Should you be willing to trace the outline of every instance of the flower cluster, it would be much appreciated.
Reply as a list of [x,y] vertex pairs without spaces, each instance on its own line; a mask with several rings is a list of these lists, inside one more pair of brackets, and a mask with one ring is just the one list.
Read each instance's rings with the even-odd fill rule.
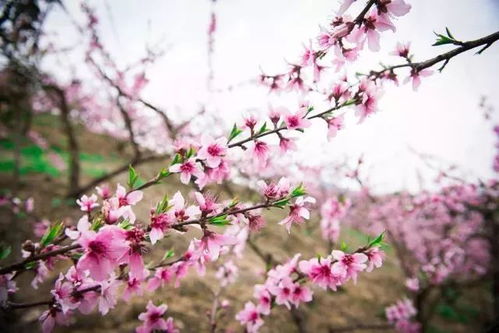
[[393,305],[386,308],[385,312],[387,319],[390,323],[395,325],[396,331],[404,333],[418,333],[421,331],[420,324],[416,322],[410,320],[415,316],[417,312],[412,302],[408,299],[399,300],[399,301]]
[[254,295],[257,303],[247,302],[243,310],[236,315],[236,319],[246,327],[247,332],[256,332],[264,324],[263,316],[269,315],[273,304],[283,305],[288,308],[297,307],[302,303],[310,302],[314,296],[311,289],[304,284],[308,282],[321,288],[336,291],[338,287],[350,280],[356,282],[358,273],[364,271],[370,271],[374,267],[380,267],[382,263],[383,253],[376,242],[367,247],[350,254],[336,249],[327,257],[322,257],[299,261],[300,253],[284,264],[278,265],[267,272],[267,278],[264,284],[255,286]]
[[337,198],[331,198],[327,200],[321,207],[321,219],[320,224],[323,238],[333,243],[337,243],[340,233],[340,220],[346,215],[351,203],[349,199],[348,199],[341,196]]

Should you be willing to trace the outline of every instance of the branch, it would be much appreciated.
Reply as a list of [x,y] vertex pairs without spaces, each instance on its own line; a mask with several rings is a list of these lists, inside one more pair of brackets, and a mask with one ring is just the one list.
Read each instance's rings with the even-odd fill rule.
[[72,244],[74,245],[69,245],[55,250],[43,253],[38,255],[32,256],[20,262],[1,268],[0,269],[0,274],[6,274],[11,272],[20,270],[25,269],[25,265],[29,263],[37,261],[46,259],[57,255],[62,254],[81,247],[79,244]]
[[69,166],[69,188],[68,193],[75,190],[79,188],[80,167],[79,152],[80,152],[79,145],[74,132],[74,129],[69,118],[70,109],[68,105],[65,93],[62,89],[57,86],[53,85],[44,85],[43,87],[47,90],[53,91],[57,96],[59,100],[58,102],[61,115],[61,120],[63,124],[65,133],[68,139],[69,153],[70,157]]
[[480,38],[476,40],[464,42],[458,47],[452,50],[425,61],[414,63],[410,62],[402,64],[392,66],[385,68],[381,71],[372,71],[369,75],[369,77],[377,78],[387,71],[390,72],[396,69],[400,68],[409,67],[418,72],[424,69],[431,67],[436,64],[444,61],[444,65],[440,69],[441,71],[449,61],[454,57],[462,53],[481,46],[485,46],[476,53],[481,54],[485,49],[489,47],[499,39],[499,31],[498,31],[487,36]]

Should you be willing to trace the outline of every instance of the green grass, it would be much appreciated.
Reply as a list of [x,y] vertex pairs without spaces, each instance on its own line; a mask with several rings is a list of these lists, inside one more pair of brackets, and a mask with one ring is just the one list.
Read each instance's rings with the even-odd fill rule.
[[[68,162],[70,153],[59,146],[52,145],[49,149],[45,150],[38,146],[30,142],[26,142],[20,151],[21,159],[20,174],[23,175],[32,173],[45,174],[53,177],[57,177],[64,173],[64,171],[60,171],[51,163],[48,155],[52,153],[58,154],[64,161]],[[108,158],[98,154],[93,154],[85,152],[81,152],[79,156],[82,167],[82,171],[86,174],[92,177],[99,177],[106,173],[105,167],[107,163],[116,161],[117,157],[115,155]],[[14,142],[10,139],[2,139],[0,142],[0,172],[5,173],[13,173],[15,166],[13,153],[15,146]]]

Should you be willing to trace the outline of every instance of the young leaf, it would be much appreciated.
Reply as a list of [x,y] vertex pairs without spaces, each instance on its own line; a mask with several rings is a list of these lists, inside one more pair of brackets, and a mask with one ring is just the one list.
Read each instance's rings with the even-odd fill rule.
[[191,157],[195,154],[195,151],[193,147],[190,147],[186,154],[186,157],[187,159]]
[[348,251],[348,246],[343,240],[340,247],[340,250],[346,252],[344,251]]
[[291,196],[293,198],[305,195],[306,193],[305,187],[302,185],[304,184],[300,184],[292,191]]
[[236,124],[234,124],[232,129],[229,135],[228,142],[229,142],[235,138],[236,137],[243,132],[243,130],[238,128]]
[[118,224],[118,228],[119,227],[126,230],[130,229],[132,226],[132,225],[128,219],[126,219],[124,220]]
[[163,168],[160,172],[158,176],[158,180],[160,180],[167,177],[171,174],[168,170],[167,168]]
[[130,189],[133,189],[136,182],[138,178],[138,175],[136,171],[131,164],[130,166],[129,164],[129,170],[128,185]]
[[267,124],[265,121],[264,123],[260,128],[257,133],[257,135],[264,134],[262,133],[266,132],[267,128]]
[[1,244],[0,247],[0,260],[7,258],[10,255],[11,251],[11,246],[5,245],[6,244]]
[[168,202],[168,197],[166,194],[161,201],[157,204],[156,209],[156,214],[160,214],[163,213],[169,209]]
[[162,261],[172,257],[176,254],[175,253],[172,247],[171,249],[167,250],[164,255],[162,259]]
[[228,225],[231,224],[229,220],[228,221],[227,216],[225,213],[224,215],[218,216],[213,217],[208,220],[209,223],[212,224],[220,226]]
[[44,247],[50,244],[58,237],[61,232],[63,228],[63,223],[61,222],[50,227],[45,233],[42,238],[40,242],[40,244]]
[[287,198],[283,198],[285,199],[282,199],[273,203],[273,206],[281,208],[283,208],[289,204],[290,200]]
[[175,154],[175,155],[171,163],[171,165],[175,165],[176,164],[181,163],[182,158],[180,154]]
[[384,235],[384,232],[382,232],[382,233],[368,244],[368,248],[378,246],[382,243]]

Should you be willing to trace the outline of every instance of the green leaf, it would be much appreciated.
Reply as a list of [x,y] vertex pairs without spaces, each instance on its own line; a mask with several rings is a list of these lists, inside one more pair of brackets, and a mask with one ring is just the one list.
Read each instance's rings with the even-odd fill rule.
[[220,226],[227,225],[228,225],[232,223],[227,219],[227,214],[223,214],[225,215],[217,216],[213,217],[208,220],[209,223],[212,224]]
[[238,128],[236,124],[234,124],[232,129],[229,135],[228,142],[229,142],[235,138],[236,137],[243,132],[243,130]]
[[170,175],[172,174],[168,171],[168,169],[167,168],[163,168],[159,173],[158,177],[158,181],[169,176]]
[[461,44],[463,43],[455,39],[453,35],[452,35],[450,31],[446,26],[446,35],[436,33],[434,34],[438,37],[436,42],[432,45],[435,46],[436,46],[448,44]]
[[100,228],[102,224],[102,220],[99,218],[95,218],[91,225],[90,230],[96,231]]
[[128,185],[130,189],[133,189],[137,181],[139,176],[138,175],[136,171],[131,164],[130,166],[129,164],[129,170]]
[[126,219],[122,221],[118,224],[118,228],[119,227],[126,230],[130,229],[132,226],[132,225],[129,220],[130,219]]
[[343,240],[340,247],[340,250],[344,252],[347,251],[348,251],[348,246]]
[[258,135],[262,134],[267,131],[267,124],[265,121],[258,131],[257,134]]
[[59,236],[62,231],[63,227],[63,223],[62,222],[52,226],[46,231],[41,240],[40,243],[43,247],[45,247],[50,244]]
[[239,199],[238,198],[234,198],[228,206],[228,209],[235,207],[239,202]]
[[279,200],[273,203],[273,206],[277,207],[282,208],[288,205],[290,201],[290,199],[289,198],[286,198]]
[[186,157],[187,159],[191,157],[195,154],[195,151],[193,147],[190,147],[188,151],[187,152]]
[[169,202],[168,197],[166,194],[161,201],[157,204],[156,209],[156,214],[160,214],[165,212],[166,211],[170,208],[168,205]]
[[455,40],[454,36],[452,35],[448,27],[445,28],[447,33],[448,37],[450,37],[450,38]]
[[1,244],[0,247],[0,260],[2,260],[6,258],[10,255],[12,248],[11,250],[11,246],[3,244]]
[[385,232],[382,232],[382,233],[368,244],[368,248],[369,248],[381,245],[382,241],[383,241],[384,235]]
[[181,163],[182,159],[182,158],[180,154],[175,154],[175,155],[171,163],[171,165],[175,165],[176,164]]
[[174,250],[173,249],[172,247],[171,249],[167,250],[164,255],[162,259],[163,260],[165,260],[174,256],[175,254]]
[[305,195],[306,193],[305,187],[304,187],[302,183],[295,188],[293,190],[291,194],[292,199],[293,198]]

